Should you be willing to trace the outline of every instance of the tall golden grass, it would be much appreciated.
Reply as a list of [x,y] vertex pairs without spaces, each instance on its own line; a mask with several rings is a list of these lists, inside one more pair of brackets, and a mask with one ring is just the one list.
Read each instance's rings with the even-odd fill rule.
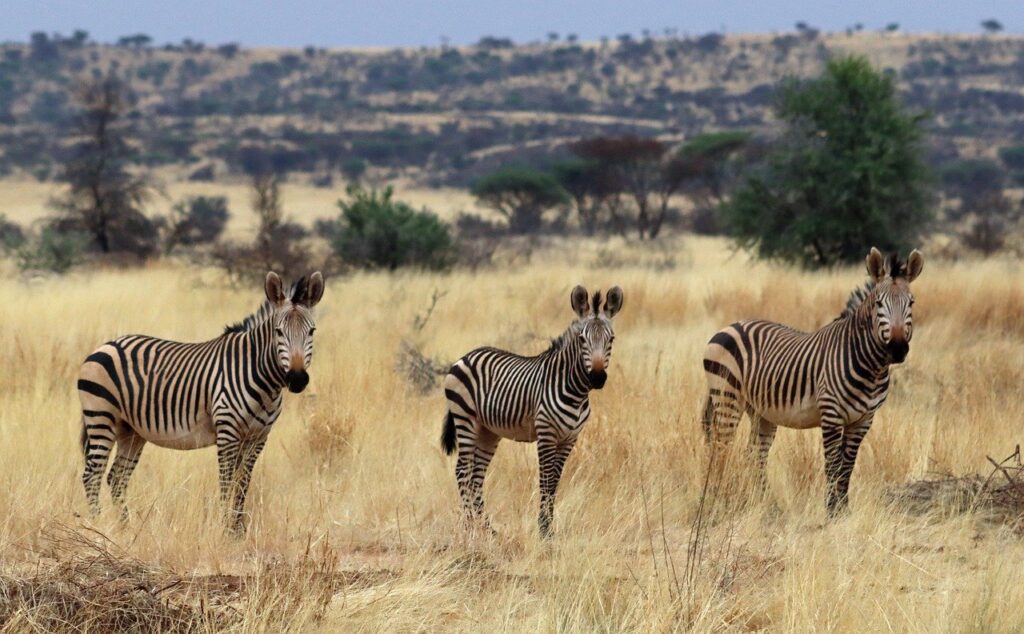
[[[228,288],[216,272],[159,265],[142,270],[88,272],[26,284],[9,270],[0,283],[0,613],[8,630],[105,629],[124,617],[152,614],[142,629],[345,631],[473,630],[590,631],[738,630],[811,631],[1014,631],[1024,625],[1024,546],[1016,527],[939,507],[924,515],[908,513],[886,495],[886,489],[940,471],[962,474],[986,470],[988,455],[1001,458],[1024,439],[1024,277],[1017,261],[949,263],[930,260],[916,285],[915,335],[907,363],[895,370],[893,391],[866,439],[853,479],[851,515],[826,523],[820,433],[780,430],[769,460],[767,495],[738,486],[705,515],[703,556],[687,559],[707,461],[698,416],[703,397],[702,350],[712,332],[738,318],[761,317],[813,329],[837,315],[849,291],[865,278],[860,267],[815,274],[748,261],[714,240],[684,239],[654,251],[619,242],[578,244],[544,251],[517,269],[450,273],[365,273],[330,281],[321,306],[310,392],[290,396],[256,469],[249,505],[254,520],[248,536],[236,542],[221,530],[214,451],[177,452],[148,446],[129,488],[130,523],[119,525],[104,484],[104,512],[96,521],[85,517],[75,377],[79,362],[100,342],[132,331],[182,340],[209,339],[260,303],[261,288]],[[396,370],[396,355],[406,339],[430,356],[451,361],[479,344],[537,353],[570,322],[569,291],[577,282],[593,290],[619,284],[626,293],[608,385],[592,396],[594,414],[569,461],[557,498],[555,539],[545,544],[537,538],[537,470],[534,445],[502,442],[484,489],[498,537],[481,539],[461,531],[452,461],[437,446],[445,400],[438,390],[421,397]],[[750,460],[738,442],[728,477],[748,480]],[[411,326],[437,289],[446,293],[421,331]],[[171,600],[185,611],[157,614]]]

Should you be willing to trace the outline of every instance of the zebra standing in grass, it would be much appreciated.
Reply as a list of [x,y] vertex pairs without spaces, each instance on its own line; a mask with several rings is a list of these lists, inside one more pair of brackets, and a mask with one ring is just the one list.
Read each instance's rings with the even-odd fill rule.
[[113,501],[125,518],[124,492],[146,442],[173,449],[195,449],[217,444],[221,496],[226,505],[233,496],[228,525],[236,534],[245,533],[244,505],[253,466],[282,407],[282,391],[285,386],[295,394],[307,387],[315,327],[313,309],[323,296],[324,282],[320,272],[301,279],[286,292],[278,275],[272,272],[265,279],[266,303],[239,324],[228,327],[220,337],[203,343],[182,343],[138,335],[123,336],[99,347],[82,364],[77,385],[83,411],[82,447],[85,455],[84,486],[92,513],[98,513],[100,483],[114,444],[118,451],[107,478]]
[[764,321],[743,321],[715,333],[707,346],[703,362],[709,389],[702,419],[708,441],[730,442],[741,416],[746,412],[751,421],[751,446],[756,445],[762,484],[766,461],[777,426],[803,429],[822,427],[827,485],[826,507],[831,517],[848,508],[848,486],[860,444],[870,427],[875,413],[889,394],[889,365],[903,362],[908,353],[912,330],[911,308],[914,301],[909,285],[920,275],[924,257],[915,249],[904,264],[895,253],[887,260],[873,247],[865,260],[870,278],[868,285],[855,291],[840,317],[814,333],[803,333],[776,323]]
[[590,299],[585,288],[578,286],[571,292],[571,304],[577,318],[560,337],[554,340],[548,350],[534,357],[525,357],[493,348],[479,348],[465,355],[452,366],[444,381],[448,411],[443,428],[442,445],[447,455],[458,451],[455,473],[464,512],[469,520],[484,519],[482,490],[486,471],[501,438],[524,442],[537,442],[540,474],[540,502],[539,529],[543,537],[550,536],[555,495],[565,462],[590,415],[589,391],[603,388],[606,381],[614,337],[612,320],[622,307],[623,293],[618,286],[610,290],[602,308],[600,290]]

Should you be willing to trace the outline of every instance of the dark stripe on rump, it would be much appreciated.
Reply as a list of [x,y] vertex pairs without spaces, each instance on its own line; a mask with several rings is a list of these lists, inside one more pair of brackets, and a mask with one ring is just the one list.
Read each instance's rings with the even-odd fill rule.
[[104,387],[91,381],[80,379],[77,384],[78,390],[83,391],[106,400],[116,407],[120,408],[120,405],[115,397]]
[[738,391],[741,391],[741,385],[738,379],[732,374],[730,370],[723,365],[715,361],[704,359],[704,368],[706,372],[722,377],[728,382],[728,384]]

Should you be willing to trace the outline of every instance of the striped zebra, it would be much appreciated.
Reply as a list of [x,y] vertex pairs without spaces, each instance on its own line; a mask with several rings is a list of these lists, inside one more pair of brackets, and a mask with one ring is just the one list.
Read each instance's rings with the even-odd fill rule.
[[124,336],[99,346],[82,364],[77,385],[83,413],[81,441],[85,459],[83,483],[91,511],[98,514],[101,480],[115,443],[118,451],[107,477],[113,501],[125,519],[124,493],[146,442],[171,449],[190,450],[217,444],[221,501],[231,504],[228,519],[229,528],[239,535],[245,531],[244,505],[253,466],[282,407],[282,390],[286,385],[292,393],[302,392],[308,383],[315,327],[313,309],[323,296],[324,284],[321,273],[302,278],[286,291],[279,276],[271,271],[265,281],[266,302],[254,313],[209,342],[181,343],[140,335]]
[[849,484],[860,444],[889,392],[890,365],[905,361],[913,331],[911,312],[914,301],[910,286],[923,269],[923,256],[915,249],[904,263],[894,253],[887,259],[874,247],[865,260],[870,280],[864,288],[855,290],[840,317],[813,333],[803,333],[777,323],[762,321],[738,322],[714,334],[706,348],[703,362],[709,389],[702,420],[708,442],[729,443],[744,412],[751,421],[750,444],[756,449],[760,476],[764,485],[764,468],[777,426],[801,429],[822,428],[827,486],[826,505],[830,517],[847,509]]
[[479,348],[470,352],[452,365],[444,381],[448,409],[442,433],[442,447],[448,455],[458,450],[455,473],[463,510],[470,522],[480,520],[489,525],[483,514],[482,488],[487,468],[501,439],[538,443],[540,498],[539,529],[543,537],[550,537],[555,495],[564,465],[590,415],[589,391],[605,386],[614,338],[612,319],[622,307],[623,293],[619,287],[611,288],[602,307],[600,290],[591,298],[585,288],[577,285],[571,293],[571,305],[577,317],[562,335],[554,339],[547,350],[534,357],[526,357],[494,348]]

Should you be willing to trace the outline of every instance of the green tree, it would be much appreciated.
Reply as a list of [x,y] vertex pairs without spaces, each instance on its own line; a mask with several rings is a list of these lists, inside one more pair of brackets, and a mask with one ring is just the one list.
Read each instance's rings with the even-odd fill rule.
[[544,211],[569,202],[569,196],[554,177],[527,167],[505,167],[497,170],[479,180],[473,185],[472,192],[481,203],[496,210],[508,220],[510,231],[517,234],[525,234],[534,232],[542,228]]
[[363,267],[393,270],[408,266],[439,270],[449,268],[454,260],[453,242],[448,229],[434,214],[426,210],[418,211],[405,203],[393,200],[393,190],[390,186],[380,191],[351,185],[346,190],[349,199],[339,201],[340,217],[334,222],[320,224],[319,229],[328,239],[335,253],[344,261]]
[[931,181],[922,158],[923,116],[908,112],[898,101],[893,78],[875,70],[864,57],[832,59],[821,76],[810,80],[788,79],[780,87],[777,112],[786,129],[764,161],[721,208],[724,222],[741,246],[755,251],[758,255],[817,267],[861,260],[867,247],[874,245],[887,250],[905,250],[917,245],[934,217]]

